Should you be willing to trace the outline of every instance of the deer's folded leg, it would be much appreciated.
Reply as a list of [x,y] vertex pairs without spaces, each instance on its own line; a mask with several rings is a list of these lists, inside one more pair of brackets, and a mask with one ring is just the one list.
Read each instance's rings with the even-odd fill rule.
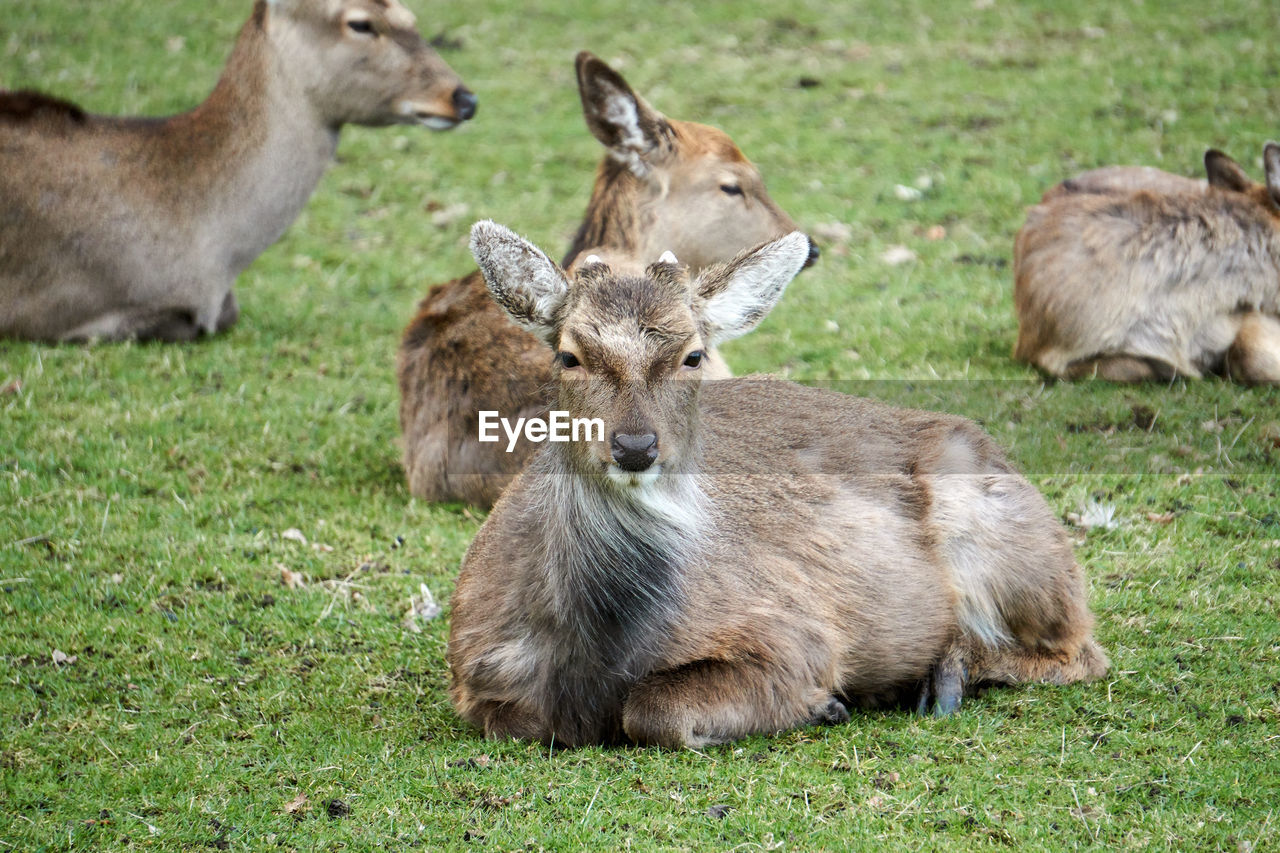
[[804,682],[782,666],[774,666],[755,658],[746,662],[700,661],[647,676],[633,688],[625,704],[623,723],[627,736],[636,742],[672,748],[704,746],[727,742],[753,734],[774,732],[805,724],[838,724],[850,718],[843,704],[827,689]]

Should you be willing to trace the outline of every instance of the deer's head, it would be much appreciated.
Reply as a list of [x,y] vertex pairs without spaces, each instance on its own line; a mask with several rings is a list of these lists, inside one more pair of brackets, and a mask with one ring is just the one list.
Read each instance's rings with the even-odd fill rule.
[[420,36],[414,14],[398,0],[265,0],[265,28],[279,53],[278,73],[287,76],[302,92],[323,121],[334,126],[350,123],[376,126],[403,123],[418,124],[437,130],[452,128],[475,115],[477,99],[456,74]]
[[[648,263],[669,250],[694,271],[731,259],[744,249],[798,230],[794,221],[769,196],[760,172],[723,131],[706,125],[668,119],[635,93],[619,73],[589,52],[577,56],[576,68],[584,115],[589,130],[608,149],[610,161],[604,170],[625,173],[627,189],[635,191],[630,227],[634,258]],[[816,245],[809,244],[806,267],[819,257]]]
[[566,448],[573,465],[583,475],[606,478],[622,488],[651,484],[663,476],[689,471],[696,461],[699,386],[707,350],[754,328],[770,311],[809,256],[809,239],[799,231],[749,250],[728,262],[710,267],[695,277],[669,252],[639,275],[620,274],[589,257],[571,279],[541,251],[503,226],[482,221],[472,228],[471,247],[493,298],[514,321],[546,341],[554,349],[560,408],[575,418],[601,419],[604,440],[579,442]]

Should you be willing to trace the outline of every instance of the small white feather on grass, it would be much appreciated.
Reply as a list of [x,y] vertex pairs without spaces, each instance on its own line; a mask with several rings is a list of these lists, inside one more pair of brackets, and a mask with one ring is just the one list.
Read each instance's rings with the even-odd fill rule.
[[442,613],[442,609],[436,602],[429,588],[424,584],[420,584],[420,595],[411,596],[409,608],[405,615],[402,623],[405,629],[413,633],[420,633],[424,624],[436,618]]
[[1070,512],[1066,514],[1066,519],[1075,526],[1086,531],[1093,529],[1113,530],[1120,526],[1120,521],[1117,515],[1117,509],[1115,505],[1102,503],[1095,500],[1090,500],[1079,513]]

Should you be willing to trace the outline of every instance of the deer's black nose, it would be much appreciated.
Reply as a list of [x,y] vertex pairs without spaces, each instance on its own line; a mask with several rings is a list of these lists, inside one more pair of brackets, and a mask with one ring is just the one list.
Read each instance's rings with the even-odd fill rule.
[[470,119],[476,114],[478,99],[476,95],[464,86],[460,86],[453,92],[452,102],[459,119],[465,121]]
[[820,257],[821,251],[817,245],[810,237],[809,242],[809,251],[803,268],[807,268],[815,264],[819,257]]
[[656,434],[648,433],[643,435],[621,434],[614,434],[611,444],[611,455],[616,464],[625,471],[638,472],[648,469],[656,459],[658,454],[658,440]]

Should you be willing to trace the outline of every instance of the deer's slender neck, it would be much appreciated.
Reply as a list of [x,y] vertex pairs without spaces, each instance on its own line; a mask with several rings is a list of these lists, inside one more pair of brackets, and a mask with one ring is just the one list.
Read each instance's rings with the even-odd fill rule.
[[588,249],[600,247],[633,255],[639,248],[640,234],[643,226],[640,208],[640,198],[643,188],[641,181],[625,166],[607,156],[599,166],[593,192],[582,223],[562,263],[567,268],[579,254]]
[[264,15],[257,13],[242,28],[216,86],[206,100],[193,109],[160,122],[155,140],[170,160],[181,161],[186,167],[188,180],[206,184],[206,191],[225,178],[244,157],[265,140],[267,127],[271,120],[268,109],[271,89],[270,46],[264,26]]
[[163,135],[169,168],[179,170],[165,176],[170,183],[187,185],[178,202],[196,207],[191,217],[210,244],[218,248],[231,272],[237,274],[282,234],[300,212],[331,161],[337,145],[339,130],[320,121],[299,85],[290,78],[289,57],[282,55],[271,36],[269,16],[261,2],[253,17],[243,27],[219,81],[210,96],[194,110],[165,121]]

